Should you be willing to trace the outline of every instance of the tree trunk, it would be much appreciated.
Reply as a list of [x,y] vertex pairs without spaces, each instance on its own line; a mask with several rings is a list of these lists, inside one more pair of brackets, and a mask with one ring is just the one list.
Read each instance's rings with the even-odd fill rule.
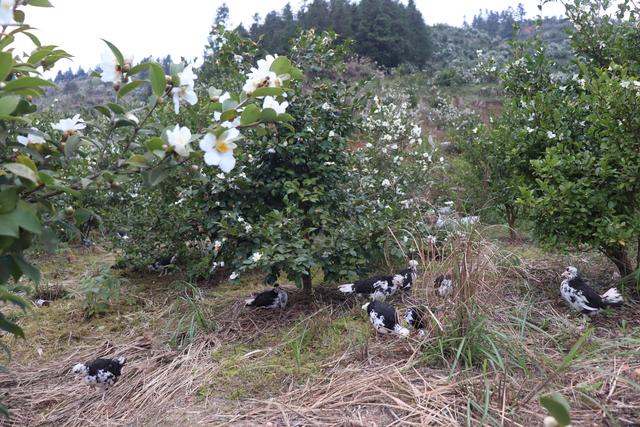
[[609,246],[601,249],[605,256],[615,264],[621,276],[625,277],[629,275],[634,272],[633,264],[631,259],[622,245],[617,244],[615,245]]
[[509,204],[505,204],[505,213],[507,222],[509,229],[509,235],[511,241],[516,241],[519,237],[517,232],[515,228],[516,224],[517,216],[517,209],[513,205]]
[[312,279],[310,274],[307,274],[302,276],[303,289],[304,293],[308,296],[312,296]]

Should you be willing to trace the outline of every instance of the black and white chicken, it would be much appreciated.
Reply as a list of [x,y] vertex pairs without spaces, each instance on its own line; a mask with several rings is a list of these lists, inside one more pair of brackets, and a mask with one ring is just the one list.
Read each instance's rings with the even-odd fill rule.
[[359,296],[366,296],[373,300],[384,300],[388,296],[393,295],[399,287],[406,290],[410,289],[417,276],[417,267],[418,263],[414,260],[410,260],[408,268],[393,275],[382,275],[360,280],[353,283],[345,284],[339,286],[338,290],[346,294],[356,294]]
[[360,280],[353,283],[339,285],[338,290],[346,294],[356,294],[359,296],[366,296],[373,300],[383,300],[387,297],[395,293],[398,288],[402,286],[404,278],[401,274],[396,274],[392,276],[382,275]]
[[405,290],[410,290],[413,284],[417,278],[417,270],[418,262],[415,260],[410,260],[408,268],[398,273],[403,277],[403,281],[401,287]]
[[452,294],[453,290],[453,284],[451,274],[447,274],[443,275],[441,274],[434,280],[434,284],[440,297],[446,298]]
[[377,333],[388,334],[393,333],[405,337],[409,335],[409,330],[401,325],[395,308],[391,305],[382,301],[374,300],[363,305],[362,308],[367,311],[370,321]]
[[160,277],[164,276],[168,274],[170,269],[173,268],[177,260],[177,254],[172,255],[174,256],[160,258],[156,259],[152,264],[148,265],[148,270],[152,272],[158,272]]
[[597,313],[602,309],[609,307],[617,307],[623,305],[623,298],[615,287],[611,288],[601,295],[594,290],[578,275],[577,267],[569,266],[565,270],[561,275],[564,279],[561,283],[560,288],[560,292],[563,299],[574,309],[584,314],[588,314],[592,315]]
[[77,363],[72,369],[72,373],[82,376],[82,377],[86,383],[92,386],[99,386],[105,389],[115,384],[120,376],[122,369],[126,362],[126,357],[119,357],[115,359],[100,358],[88,363]]
[[117,230],[116,234],[118,238],[124,241],[126,241],[130,239],[130,237],[126,231],[122,230]]
[[288,294],[276,283],[272,290],[259,293],[244,301],[246,306],[266,308],[268,309],[285,308],[288,301]]

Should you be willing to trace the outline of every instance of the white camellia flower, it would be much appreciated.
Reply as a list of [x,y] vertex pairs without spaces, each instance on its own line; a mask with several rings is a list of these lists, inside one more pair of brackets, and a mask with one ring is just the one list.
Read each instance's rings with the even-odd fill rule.
[[14,23],[14,14],[15,0],[0,0],[0,25],[9,25]]
[[57,123],[53,125],[53,129],[58,130],[63,132],[65,136],[69,136],[78,133],[87,127],[83,120],[78,113],[76,115],[69,119],[62,119]]
[[266,96],[264,99],[263,104],[263,109],[269,108],[274,109],[277,114],[281,114],[285,113],[286,109],[287,108],[289,104],[288,102],[278,103],[276,99],[270,96]]
[[236,147],[236,143],[232,142],[240,137],[239,131],[235,128],[231,128],[217,137],[213,134],[207,133],[199,142],[200,149],[205,152],[204,160],[207,165],[214,166],[219,166],[223,172],[228,173],[235,167],[236,161],[233,155],[233,151]]
[[178,114],[181,100],[185,101],[191,105],[195,105],[198,100],[197,96],[194,90],[195,80],[197,77],[193,72],[192,65],[188,65],[182,72],[178,73],[179,86],[172,89],[174,108],[175,113]]
[[190,143],[191,135],[191,131],[186,127],[180,127],[177,123],[173,131],[169,130],[166,131],[167,137],[169,144],[173,147],[175,152],[179,155],[183,157],[188,157],[191,151]]
[[256,252],[252,254],[251,259],[254,263],[256,263],[260,261],[263,255],[259,252]]
[[231,98],[230,93],[228,92],[226,92],[220,96],[218,102],[223,103],[227,100]]
[[557,135],[551,131],[547,131],[547,136],[549,139],[553,139],[556,138]]
[[384,179],[381,183],[381,184],[383,187],[387,187],[391,186],[391,181],[390,183],[389,179]]
[[29,133],[26,137],[22,136],[18,136],[17,139],[18,142],[23,145],[26,146],[30,144],[44,144],[45,142],[44,138],[40,137],[40,136]]
[[284,79],[280,77],[270,70],[270,69],[277,56],[268,55],[263,59],[262,59],[257,62],[258,68],[252,67],[247,77],[243,90],[246,94],[250,95],[259,88],[264,87],[281,87]]
[[101,75],[100,80],[106,83],[120,82],[122,77],[122,72],[120,67],[117,63],[116,57],[114,55],[110,50],[104,50],[101,56],[101,61],[99,66],[102,71]]
[[238,273],[234,271],[229,277],[229,280],[234,280],[238,278],[239,277],[239,273]]

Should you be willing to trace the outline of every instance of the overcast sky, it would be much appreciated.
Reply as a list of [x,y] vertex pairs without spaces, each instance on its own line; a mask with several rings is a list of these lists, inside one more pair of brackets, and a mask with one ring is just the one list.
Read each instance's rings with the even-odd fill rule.
[[[135,61],[147,56],[162,57],[170,54],[176,61],[182,56],[190,58],[201,55],[217,9],[224,0],[182,0],[178,1],[158,0],[51,0],[55,7],[51,9],[27,7],[27,23],[39,29],[38,35],[43,43],[59,45],[74,56],[73,62],[62,60],[57,69],[77,68],[79,64],[88,69],[99,63],[100,53],[106,48],[100,39],[104,38],[116,44],[125,55],[133,55]],[[529,16],[537,15],[538,0],[414,0],[428,24],[443,23],[461,26],[466,15],[468,22],[480,9],[503,10],[510,6],[515,8],[520,1],[524,4]],[[303,0],[228,0],[230,19],[234,26],[241,22],[250,26],[254,12],[263,17],[271,10],[280,10],[289,1],[296,11]],[[563,14],[564,8],[558,2],[544,6],[543,15],[556,16]]]

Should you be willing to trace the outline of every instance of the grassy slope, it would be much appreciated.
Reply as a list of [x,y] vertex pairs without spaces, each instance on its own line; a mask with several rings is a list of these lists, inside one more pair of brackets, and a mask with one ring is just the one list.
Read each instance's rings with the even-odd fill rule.
[[[14,352],[10,375],[0,376],[0,385],[13,412],[15,425],[76,424],[109,420],[113,425],[135,422],[146,425],[231,424],[238,425],[275,424],[360,425],[410,424],[451,425],[479,424],[536,426],[545,414],[536,401],[539,392],[560,390],[571,402],[576,425],[630,425],[640,422],[640,359],[640,322],[636,304],[592,321],[592,331],[579,315],[570,314],[557,297],[558,271],[568,261],[587,269],[590,276],[607,275],[596,256],[568,259],[552,257],[527,244],[512,245],[498,240],[467,245],[474,255],[461,264],[472,273],[458,279],[476,294],[475,316],[465,324],[465,333],[457,325],[461,296],[453,304],[436,300],[429,285],[435,274],[461,260],[454,257],[429,264],[412,296],[396,297],[398,307],[412,301],[427,301],[438,323],[432,320],[426,340],[374,336],[357,301],[343,300],[328,288],[317,288],[317,301],[307,301],[291,287],[291,307],[283,312],[254,312],[242,307],[243,297],[260,288],[249,280],[240,287],[225,285],[196,291],[174,277],[160,279],[153,276],[130,278],[124,299],[106,316],[84,320],[79,298],[60,299],[27,315],[15,314],[30,338],[11,344]],[[67,370],[77,361],[99,356],[122,354],[129,357],[121,382],[104,396],[74,380]],[[81,275],[113,261],[111,255],[100,251],[71,251],[45,263],[45,282],[62,283],[72,297]],[[591,336],[580,340],[587,330]]]

